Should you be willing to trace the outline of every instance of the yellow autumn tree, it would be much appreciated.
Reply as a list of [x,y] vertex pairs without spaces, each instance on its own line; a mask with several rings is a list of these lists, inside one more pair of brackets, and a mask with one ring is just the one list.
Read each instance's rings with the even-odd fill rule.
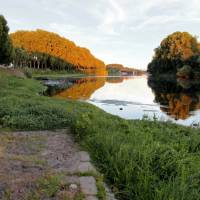
[[16,47],[23,48],[29,52],[36,52],[48,54],[52,56],[57,57],[66,61],[71,64],[78,70],[80,70],[86,73],[92,74],[105,75],[107,74],[106,68],[104,62],[94,57],[88,49],[81,47],[78,46],[73,42],[69,40],[54,33],[42,30],[38,30],[34,31],[18,31],[10,35],[11,38],[14,46]]
[[183,60],[183,61],[188,59],[192,56],[198,53],[199,53],[199,45],[196,37],[193,36],[187,32],[176,32],[172,34],[163,39],[160,45],[155,51],[155,58],[158,59],[179,59]]

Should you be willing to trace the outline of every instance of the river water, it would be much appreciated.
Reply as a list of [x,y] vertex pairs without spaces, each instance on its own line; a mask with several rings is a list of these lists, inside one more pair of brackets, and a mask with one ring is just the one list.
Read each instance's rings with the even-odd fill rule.
[[181,80],[176,81],[166,80],[159,81],[150,79],[145,75],[141,76],[123,77],[97,77],[71,78],[52,80],[45,80],[44,84],[48,86],[46,93],[48,95],[56,98],[86,101],[97,106],[107,112],[121,117],[127,119],[140,119],[145,118],[156,119],[164,121],[171,121],[175,123],[188,126],[193,125],[197,126],[200,122],[200,83],[196,82]]

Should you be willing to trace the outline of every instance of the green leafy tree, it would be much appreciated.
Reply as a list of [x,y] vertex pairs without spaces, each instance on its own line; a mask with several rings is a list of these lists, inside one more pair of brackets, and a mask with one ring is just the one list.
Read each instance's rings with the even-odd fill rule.
[[9,30],[9,28],[7,24],[7,22],[3,15],[0,15],[0,64],[9,64],[12,58],[12,56],[13,50],[11,41],[8,34]]

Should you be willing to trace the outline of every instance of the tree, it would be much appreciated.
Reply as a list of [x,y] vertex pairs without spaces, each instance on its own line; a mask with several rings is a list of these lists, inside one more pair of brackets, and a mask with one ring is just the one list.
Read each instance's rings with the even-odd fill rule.
[[[31,52],[43,53],[58,59],[58,63],[54,63],[54,59],[50,61],[53,65],[52,68],[57,70],[65,68],[63,61],[70,64],[68,66],[70,69],[72,65],[75,70],[80,70],[86,73],[99,74],[103,75],[107,74],[106,68],[104,62],[96,58],[92,55],[88,49],[77,46],[75,43],[54,33],[49,32],[42,30],[37,30],[35,31],[18,31],[10,35],[14,45],[16,47],[24,48],[26,51]],[[40,65],[40,58],[36,64],[38,68]]]
[[179,59],[184,61],[188,59],[198,53],[199,53],[199,48],[197,40],[197,38],[186,32],[176,32],[168,36],[163,40],[162,41],[159,47],[155,49],[155,58],[166,59]]
[[12,58],[12,56],[13,50],[11,41],[8,34],[9,30],[9,28],[7,24],[7,22],[3,15],[0,15],[0,64],[9,64]]
[[200,48],[198,43],[197,38],[186,32],[175,32],[162,40],[159,47],[155,49],[155,54],[150,64],[149,62],[148,68],[148,72],[152,73],[153,74],[168,73],[172,73],[176,74],[178,70],[184,66],[185,65],[190,65],[194,71],[199,68],[199,65],[196,65],[198,56],[200,52]]
[[[88,49],[77,46],[75,43],[54,33],[49,32],[42,30],[38,30],[34,31],[18,31],[10,35],[14,46],[17,47],[23,48],[27,51],[33,53],[33,52],[42,53],[49,55],[64,61],[71,64],[70,67],[73,66],[75,70],[80,70],[86,73],[98,74],[103,75],[107,74],[106,68],[104,62],[94,57]],[[58,65],[52,61],[53,65],[52,67],[57,70],[63,68],[63,65],[59,62],[60,64]],[[40,65],[40,58],[37,63],[37,67],[41,66]]]

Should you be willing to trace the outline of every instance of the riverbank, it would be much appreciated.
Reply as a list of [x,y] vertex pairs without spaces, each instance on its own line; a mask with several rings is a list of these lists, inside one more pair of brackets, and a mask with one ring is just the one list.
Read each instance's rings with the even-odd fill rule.
[[32,77],[34,78],[38,78],[38,77],[55,79],[58,78],[64,78],[76,76],[77,77],[83,77],[86,75],[80,72],[72,71],[58,71],[46,70],[42,70],[26,68],[25,71],[26,71],[31,74]]
[[39,82],[30,79],[14,77],[4,72],[0,72],[0,121],[1,129],[20,130],[43,130],[70,127],[76,139],[85,149],[89,151],[95,164],[104,175],[114,191],[120,199],[126,200],[135,199],[150,199],[161,200],[166,199],[179,200],[186,200],[191,199],[195,200],[200,198],[199,192],[200,152],[200,137],[199,130],[180,126],[169,123],[153,122],[144,120],[140,121],[126,120],[110,115],[90,104],[81,102],[60,100],[38,95],[46,89]]

